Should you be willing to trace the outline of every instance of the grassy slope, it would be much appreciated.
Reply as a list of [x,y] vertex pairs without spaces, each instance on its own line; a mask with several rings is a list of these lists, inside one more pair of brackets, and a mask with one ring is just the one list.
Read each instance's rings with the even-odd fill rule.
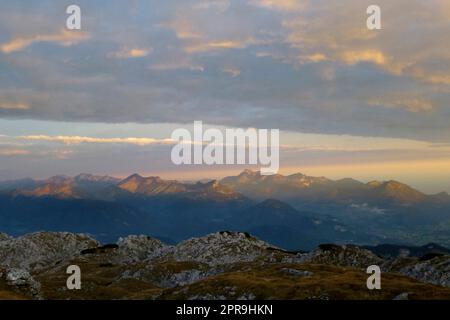
[[[161,263],[149,271],[144,277],[146,281],[131,279],[119,279],[119,275],[126,270],[138,271],[144,269],[142,265],[119,266],[108,264],[103,265],[93,261],[73,261],[79,264],[83,272],[82,291],[64,291],[66,276],[64,268],[54,269],[38,276],[37,280],[41,282],[44,296],[50,299],[185,299],[195,296],[224,297],[228,299],[234,299],[251,294],[257,299],[385,299],[389,300],[402,293],[409,292],[409,299],[450,299],[450,288],[421,283],[413,279],[395,274],[382,274],[382,290],[369,291],[366,287],[367,274],[358,269],[308,264],[274,264],[244,263],[233,266],[225,273],[207,278],[192,284],[168,289],[158,287],[157,280],[163,276],[186,270],[199,269],[205,266],[189,262],[167,262]],[[289,268],[313,272],[312,277],[299,277],[283,273],[282,268]]]

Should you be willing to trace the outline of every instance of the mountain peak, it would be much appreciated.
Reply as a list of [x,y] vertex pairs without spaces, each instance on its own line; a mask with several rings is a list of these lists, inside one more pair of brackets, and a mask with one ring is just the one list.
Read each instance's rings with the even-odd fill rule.
[[369,182],[368,185],[373,188],[375,192],[377,192],[383,196],[400,203],[405,204],[411,204],[419,202],[425,199],[426,195],[407,185],[397,181],[393,180],[381,182],[377,181]]
[[126,178],[121,182],[124,182],[134,180],[139,180],[139,181],[144,179],[144,177],[136,173],[134,174],[133,174]]
[[228,195],[232,195],[235,196],[236,194],[232,189],[223,185],[218,181],[217,180],[213,180],[205,183],[200,182],[196,184],[196,187],[201,190],[202,189],[206,191],[213,192],[216,194]]
[[209,187],[216,188],[220,186],[220,182],[219,184],[218,180],[211,180],[211,181],[204,183],[199,182],[201,183],[199,184],[202,184]]
[[74,180],[78,182],[97,182],[112,183],[116,183],[120,181],[120,179],[105,175],[106,176],[100,176],[86,173],[82,173],[74,177]]
[[129,176],[131,177],[128,178],[137,178],[141,179],[144,178],[144,177],[137,173],[135,173]]
[[366,184],[370,187],[378,187],[382,185],[383,183],[383,182],[376,180],[374,180],[369,182]]
[[66,183],[73,180],[74,179],[66,175],[57,175],[52,177],[51,177],[46,180],[47,183],[57,184],[61,184]]
[[305,177],[306,177],[306,175],[301,173],[294,173],[296,174],[292,174],[288,176],[289,178],[296,179],[301,179]]
[[75,179],[79,179],[86,180],[91,179],[95,177],[93,174],[85,173],[80,173],[79,175],[75,176]]
[[138,174],[134,174],[119,183],[118,187],[124,190],[128,191],[132,193],[137,193],[149,195],[165,194],[174,193],[185,191],[184,185],[176,181],[164,180],[157,176],[153,177],[143,177]]
[[239,176],[255,176],[260,175],[260,171],[256,171],[251,169],[246,169],[240,173]]
[[145,179],[145,178],[141,176],[138,174],[133,174],[128,177],[120,182],[118,183],[119,188],[126,190],[133,193],[137,192],[141,185]]

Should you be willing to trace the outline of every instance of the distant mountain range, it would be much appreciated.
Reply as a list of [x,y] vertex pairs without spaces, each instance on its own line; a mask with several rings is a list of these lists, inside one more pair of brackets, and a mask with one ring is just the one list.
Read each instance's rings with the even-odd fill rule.
[[450,250],[444,247],[434,243],[430,243],[423,246],[405,246],[397,245],[385,244],[374,246],[364,246],[364,248],[376,254],[381,257],[386,258],[409,257],[416,257],[425,260],[431,258],[435,256],[440,256],[445,255],[450,256]]
[[450,203],[450,195],[443,193],[428,196],[416,190],[405,184],[395,181],[373,181],[366,184],[353,179],[332,180],[322,177],[311,177],[299,173],[287,176],[278,175],[265,176],[256,171],[246,170],[237,176],[227,177],[221,180],[221,184],[229,187],[236,191],[256,199],[274,198],[285,201],[294,202],[314,202],[319,201],[343,203],[343,204],[364,203],[371,205],[378,205],[380,202],[405,206],[412,206],[424,203]]
[[125,179],[84,174],[75,177],[57,176],[44,180],[25,179],[14,181],[0,182],[0,231],[15,235],[19,235],[40,230],[80,232],[90,233],[102,241],[114,241],[120,236],[139,233],[151,235],[171,243],[221,230],[233,230],[246,231],[274,244],[289,249],[310,249],[321,243],[352,243],[372,245],[383,243],[392,243],[406,245],[421,245],[431,242],[449,246],[450,242],[450,198],[448,194],[427,195],[397,181],[363,183],[352,179],[332,180],[322,177],[310,177],[302,174],[263,176],[258,172],[246,170],[237,176],[227,177],[219,181],[188,183],[154,177],[145,177],[135,174]]

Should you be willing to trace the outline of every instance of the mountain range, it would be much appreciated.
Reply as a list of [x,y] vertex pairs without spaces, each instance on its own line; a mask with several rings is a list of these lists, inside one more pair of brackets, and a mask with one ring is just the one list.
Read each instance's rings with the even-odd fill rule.
[[427,195],[405,184],[395,181],[363,183],[353,179],[332,180],[322,177],[310,177],[302,174],[265,176],[256,171],[246,170],[236,176],[227,177],[219,181],[189,183],[134,174],[124,179],[86,174],[81,174],[75,177],[57,176],[44,180],[28,179],[0,182],[0,230],[16,236],[40,230],[82,232],[91,234],[100,240],[111,242],[122,236],[139,233],[151,235],[168,243],[175,243],[190,238],[221,230],[238,230],[252,233],[264,240],[289,250],[310,249],[321,243],[349,243],[373,245],[388,243],[407,245],[422,245],[431,242],[449,246],[450,242],[450,196],[446,193]]

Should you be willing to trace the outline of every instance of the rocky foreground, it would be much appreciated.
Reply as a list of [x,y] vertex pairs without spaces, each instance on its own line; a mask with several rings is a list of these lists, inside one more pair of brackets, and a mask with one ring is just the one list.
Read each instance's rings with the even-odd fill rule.
[[[0,299],[326,299],[450,299],[450,256],[440,255],[428,255],[424,257],[403,257],[383,259],[364,249],[354,246],[323,245],[308,253],[287,252],[244,233],[222,232],[188,240],[174,246],[167,245],[158,240],[145,236],[130,236],[119,240],[117,244],[103,246],[93,238],[82,234],[41,232],[14,238],[0,233]],[[376,264],[382,268],[382,290],[369,291],[366,286],[366,267]],[[82,290],[69,290],[66,285],[67,277],[66,270],[69,265],[77,265],[81,268]]]

